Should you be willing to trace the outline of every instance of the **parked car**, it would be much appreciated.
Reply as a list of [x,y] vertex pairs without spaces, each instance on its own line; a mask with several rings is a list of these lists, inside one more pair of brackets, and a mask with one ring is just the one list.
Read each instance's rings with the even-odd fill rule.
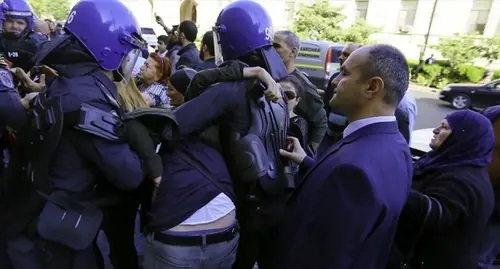
[[333,73],[340,68],[339,58],[340,54],[344,47],[344,45],[325,41],[301,40],[301,46],[294,65],[301,71],[307,74],[312,83],[319,89],[323,90],[326,89],[328,81]]
[[480,108],[481,109],[491,106],[500,104],[500,78],[489,83],[483,84],[450,84],[444,87],[440,94],[439,99],[448,102],[456,109]]

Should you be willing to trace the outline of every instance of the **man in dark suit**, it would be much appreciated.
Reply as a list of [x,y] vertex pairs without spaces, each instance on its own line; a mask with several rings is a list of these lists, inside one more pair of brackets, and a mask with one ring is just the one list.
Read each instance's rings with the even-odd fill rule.
[[341,67],[342,71],[334,81],[337,86],[337,95],[330,100],[330,105],[338,108],[348,119],[350,123],[343,133],[343,138],[328,149],[322,157],[316,160],[306,156],[297,139],[291,138],[290,151],[281,150],[280,154],[300,164],[302,170],[305,174],[300,185],[290,199],[287,210],[279,257],[276,262],[276,268],[367,269],[384,269],[391,248],[399,216],[407,198],[412,176],[412,163],[408,145],[399,131],[394,114],[397,106],[407,90],[409,76],[406,60],[400,51],[390,45],[376,45],[361,48],[353,52]]

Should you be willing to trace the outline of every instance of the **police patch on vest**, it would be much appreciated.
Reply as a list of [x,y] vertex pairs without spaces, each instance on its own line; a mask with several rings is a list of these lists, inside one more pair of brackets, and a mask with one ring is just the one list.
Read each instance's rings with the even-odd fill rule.
[[0,69],[0,81],[4,86],[9,88],[13,88],[14,86],[11,74],[9,73],[10,71],[2,69],[1,71]]

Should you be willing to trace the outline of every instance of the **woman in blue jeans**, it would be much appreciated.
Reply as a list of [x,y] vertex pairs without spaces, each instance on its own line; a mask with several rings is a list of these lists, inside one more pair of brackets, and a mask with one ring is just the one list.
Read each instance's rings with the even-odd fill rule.
[[[239,237],[235,211],[234,194],[231,179],[222,155],[204,142],[198,136],[192,136],[171,144],[163,144],[159,152],[162,158],[164,167],[161,181],[157,187],[157,192],[150,211],[143,265],[144,269],[187,268],[231,268],[235,260]],[[196,71],[185,68],[174,73],[169,80],[167,92],[169,96],[173,107],[182,106],[184,93]]]

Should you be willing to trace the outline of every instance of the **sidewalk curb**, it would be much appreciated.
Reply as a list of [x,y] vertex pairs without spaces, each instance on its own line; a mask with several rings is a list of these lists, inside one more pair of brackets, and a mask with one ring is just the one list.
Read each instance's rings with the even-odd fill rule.
[[422,92],[430,94],[439,95],[439,92],[442,90],[438,89],[432,88],[420,86],[415,84],[410,84],[409,87],[410,90],[415,91]]

